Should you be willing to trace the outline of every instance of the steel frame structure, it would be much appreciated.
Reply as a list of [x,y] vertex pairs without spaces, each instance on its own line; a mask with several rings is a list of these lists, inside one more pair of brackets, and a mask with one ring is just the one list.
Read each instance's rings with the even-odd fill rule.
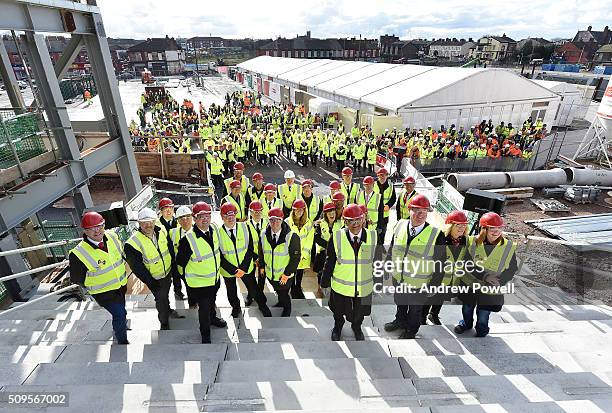
[[[0,235],[4,234],[35,213],[66,194],[73,194],[78,214],[94,205],[87,185],[90,178],[112,163],[116,163],[127,200],[133,198],[142,187],[122,106],[101,14],[94,0],[83,2],[64,0],[0,0],[0,30],[23,32],[20,43],[24,49],[25,64],[36,81],[35,101],[29,110],[34,109],[44,111],[48,130],[52,132],[60,158],[55,166],[41,175],[26,176],[21,183],[0,194]],[[83,46],[87,50],[109,134],[109,141],[81,153],[59,87],[59,81],[65,74]],[[3,43],[0,40],[0,73],[4,79],[11,103],[18,110],[26,110]],[[53,65],[43,33],[70,35],[71,39],[57,65]]]

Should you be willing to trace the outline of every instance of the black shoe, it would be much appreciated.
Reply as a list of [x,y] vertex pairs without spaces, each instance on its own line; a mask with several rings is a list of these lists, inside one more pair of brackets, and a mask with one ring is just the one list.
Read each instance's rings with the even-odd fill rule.
[[185,296],[181,293],[176,293],[175,291],[174,296],[175,294],[175,299],[180,300],[185,300]]
[[238,318],[240,316],[241,312],[241,311],[240,307],[236,308],[233,308],[231,314],[232,317],[234,318]]
[[356,341],[364,341],[365,339],[363,332],[360,327],[358,328],[353,328],[353,330],[355,337]]
[[438,315],[430,313],[427,318],[430,321],[435,325],[440,325],[442,324]]
[[271,317],[272,315],[271,310],[266,306],[262,307],[259,308],[259,309],[264,317]]
[[160,330],[170,330],[170,328],[169,324],[165,323],[160,325]]
[[252,297],[248,296],[247,297],[247,298],[245,302],[245,306],[249,306],[253,303],[254,299]]
[[335,328],[333,328],[331,334],[331,340],[334,341],[340,341],[341,337],[341,331],[340,331]]
[[209,336],[208,338],[202,337],[202,344],[211,344],[211,340]]
[[227,322],[224,320],[218,317],[215,317],[211,319],[211,325],[219,328],[223,328],[227,327]]
[[415,339],[416,335],[416,332],[412,332],[408,330],[404,330],[400,336],[399,335],[399,339]]
[[273,307],[278,308],[282,307],[281,303],[279,302],[277,302],[277,303],[273,305]]
[[468,330],[472,329],[462,324],[459,324],[454,327],[454,332],[458,334],[461,334]]
[[299,290],[291,290],[291,298],[294,299],[305,299],[305,297],[303,292],[300,288]]
[[281,317],[290,317],[291,313],[291,309],[284,308],[282,312]]
[[118,344],[121,345],[127,345],[131,343],[127,340],[123,341],[118,341]]
[[397,330],[401,328],[401,326],[398,320],[394,320],[391,322],[385,323],[384,328],[385,331],[390,332]]
[[170,312],[170,317],[179,319],[183,319],[186,317],[183,315],[179,314],[176,310],[172,309]]

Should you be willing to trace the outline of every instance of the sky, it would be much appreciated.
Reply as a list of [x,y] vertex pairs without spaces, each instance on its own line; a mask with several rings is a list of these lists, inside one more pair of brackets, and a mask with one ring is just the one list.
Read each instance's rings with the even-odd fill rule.
[[577,30],[585,30],[591,24],[594,30],[602,30],[607,25],[612,26],[612,0],[516,0],[512,1],[436,0],[425,1],[389,0],[301,0],[272,0],[268,1],[246,0],[215,1],[189,0],[98,0],[108,37],[140,38],[168,36],[172,37],[217,36],[232,38],[261,38],[292,37],[310,30],[312,37],[358,37],[377,38],[383,34],[395,34],[402,39],[451,37],[464,38],[477,38],[486,34],[501,35],[505,33],[516,40],[528,37],[571,38]]

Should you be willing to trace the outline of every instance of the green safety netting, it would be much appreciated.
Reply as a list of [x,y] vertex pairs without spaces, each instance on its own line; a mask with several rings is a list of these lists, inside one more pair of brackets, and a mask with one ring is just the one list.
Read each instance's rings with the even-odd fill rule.
[[2,109],[0,112],[0,168],[8,168],[17,165],[17,161],[10,146],[10,142],[14,144],[19,160],[22,162],[26,161],[44,153],[47,151],[42,138],[39,134],[40,130],[38,122],[38,113],[27,113],[19,115],[15,115],[15,111]]

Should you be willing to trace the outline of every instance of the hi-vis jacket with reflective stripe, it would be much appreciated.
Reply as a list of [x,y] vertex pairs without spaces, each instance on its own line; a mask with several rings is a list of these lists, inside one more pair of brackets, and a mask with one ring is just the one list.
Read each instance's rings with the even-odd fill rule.
[[84,264],[87,269],[84,285],[88,292],[92,295],[118,289],[122,286],[127,284],[127,279],[123,255],[123,249],[117,235],[111,231],[106,231],[105,234],[108,240],[106,244],[108,252],[92,247],[87,241],[83,240],[74,248],[70,251]]
[[368,213],[368,220],[369,222],[368,229],[373,230],[377,229],[379,214],[379,210],[381,199],[381,194],[373,191],[369,196],[366,203],[366,198],[367,194],[363,191],[360,191],[357,197],[357,204],[364,205],[367,207]]
[[[321,238],[326,241],[329,242],[332,234],[341,229],[344,228],[344,220],[340,219],[333,222],[331,230],[328,223],[324,219],[319,222],[321,230]],[[321,250],[325,249],[317,244],[317,250],[321,251]]]
[[[374,192],[381,193],[382,197],[382,202],[386,205],[393,197],[394,192],[394,188],[391,182],[387,181],[388,186],[387,187],[382,193],[379,187],[379,182],[377,181],[374,186]],[[384,214],[384,218],[388,218],[390,214],[390,212],[385,210]]]
[[345,195],[346,203],[347,204],[352,203],[356,203],[357,195],[359,193],[360,189],[360,185],[357,183],[351,182],[351,184],[347,185],[343,182],[342,181],[340,191]]
[[218,274],[220,266],[220,243],[221,243],[219,231],[215,225],[211,224],[210,226],[212,230],[213,238],[213,249],[203,238],[199,237],[192,231],[186,234],[192,253],[188,262],[185,268],[185,279],[188,286],[192,288],[197,288],[214,286],[219,278]]
[[349,229],[345,228],[335,232],[333,235],[334,249],[336,254],[336,261],[331,280],[331,288],[337,293],[349,297],[366,297],[372,293],[373,285],[373,265],[376,242],[376,232],[365,229],[365,240],[361,242],[357,256],[349,239]]
[[[261,243],[264,257],[263,257],[265,265],[265,274],[267,278],[273,281],[279,281],[290,261],[289,247],[291,239],[294,234],[292,230],[288,231],[282,243],[277,244],[273,249],[265,234],[266,229],[264,228],[260,235]],[[293,277],[293,274],[285,274],[291,277]]]
[[130,238],[127,242],[136,250],[142,254],[143,263],[153,278],[158,280],[167,276],[171,268],[171,258],[165,230],[159,232],[157,239],[157,246],[154,245],[152,240],[140,231],[138,229]]
[[[180,243],[181,238],[185,236],[188,231],[183,230],[181,226],[174,228],[170,230],[169,234],[172,244],[175,258],[178,251],[179,241]],[[185,270],[183,268],[177,265],[178,272],[182,274]]]
[[[249,187],[250,183],[249,178],[248,178],[244,175],[242,175],[241,180],[241,195],[245,196]],[[229,194],[231,193],[230,185],[231,183],[234,179],[234,177],[230,177],[225,179],[224,182],[226,193]]]
[[301,253],[301,258],[297,269],[305,269],[310,267],[311,259],[312,249],[314,242],[314,235],[315,231],[312,223],[308,218],[305,223],[300,230],[294,223],[291,214],[286,220],[287,223],[292,231],[300,237]]
[[[476,263],[480,262],[487,275],[491,274],[495,275],[499,275],[509,268],[511,261],[515,254],[516,250],[516,244],[510,240],[504,238],[498,243],[494,247],[491,252],[487,255],[484,244],[477,245],[474,238],[469,241],[468,250],[473,259]],[[499,295],[491,293],[487,292],[487,294],[494,295]]]
[[[219,231],[221,240],[220,247],[220,251],[223,256],[229,263],[238,268],[244,259],[251,240],[251,236],[250,231],[246,223],[242,222],[237,222],[234,228],[236,240],[235,246],[224,226]],[[222,266],[219,271],[223,277],[235,277],[235,274],[229,274]],[[252,259],[246,272],[248,274],[252,272],[254,268],[254,263]]]
[[265,199],[261,202],[263,207],[262,214],[263,217],[267,217],[269,210],[273,208],[283,208],[283,203],[280,199],[275,197],[271,203],[270,201],[270,206],[267,199]]
[[398,219],[409,219],[410,217],[408,206],[410,200],[418,193],[415,191],[410,192],[412,193],[407,193],[407,192],[404,188],[400,195],[398,200],[397,207]]
[[[440,230],[428,224],[408,245],[408,238],[409,220],[401,220],[397,222],[394,231],[394,237],[392,253],[392,259],[394,263],[398,261],[402,263],[401,271],[394,271],[393,278],[399,283],[405,283],[416,288],[419,288],[429,283],[435,268],[434,256],[436,240],[440,232]],[[442,265],[445,263],[440,263],[437,265]]]
[[267,227],[268,223],[267,218],[263,218],[257,223],[251,218],[246,222],[250,231],[250,234],[253,239],[253,244],[255,248],[255,253],[258,254],[257,247],[259,244],[259,239],[261,231]]
[[285,208],[291,208],[295,200],[300,196],[301,192],[301,186],[295,183],[294,182],[290,189],[286,182],[278,187],[278,191],[279,197],[283,203]]

